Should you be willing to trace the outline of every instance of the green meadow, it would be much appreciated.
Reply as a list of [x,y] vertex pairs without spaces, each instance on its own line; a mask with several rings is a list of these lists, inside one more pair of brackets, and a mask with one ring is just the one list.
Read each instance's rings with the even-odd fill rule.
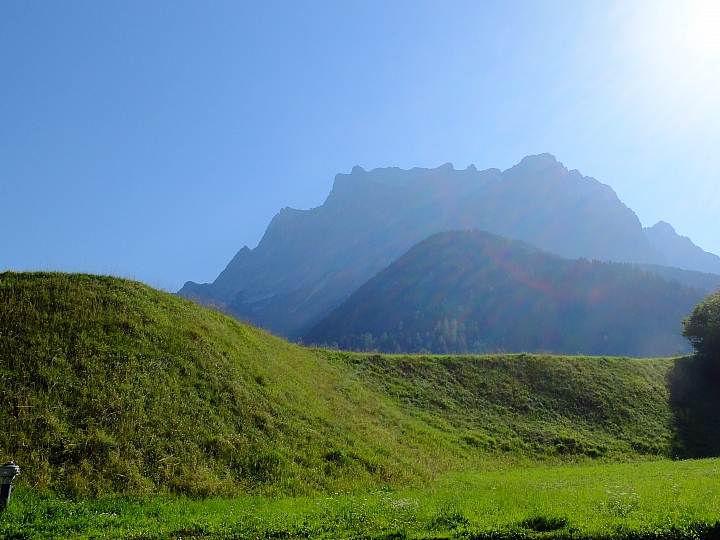
[[720,459],[679,461],[661,460],[629,463],[538,466],[489,467],[485,470],[444,475],[423,488],[361,490],[352,492],[336,492],[296,498],[251,496],[199,500],[162,497],[145,500],[122,498],[76,500],[53,497],[41,497],[22,489],[2,518],[0,532],[6,538],[210,538],[227,539],[288,538],[428,539],[563,538],[626,538],[630,539],[717,538],[720,533],[720,481]]
[[720,448],[720,394],[717,383],[697,358],[655,359],[536,355],[432,356],[361,354],[299,347],[217,312],[133,281],[71,273],[0,273],[0,410],[6,427],[0,434],[0,460],[15,460],[23,469],[9,507],[0,516],[0,538],[720,538],[717,492]]

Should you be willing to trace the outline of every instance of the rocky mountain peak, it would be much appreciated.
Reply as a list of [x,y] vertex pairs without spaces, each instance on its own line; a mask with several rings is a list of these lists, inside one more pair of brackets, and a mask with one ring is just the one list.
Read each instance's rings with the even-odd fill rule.
[[[298,338],[339,305],[361,285],[417,243],[440,231],[477,229],[526,242],[563,257],[654,264],[686,257],[692,252],[701,263],[713,255],[687,248],[687,243],[675,234],[671,243],[661,234],[662,228],[645,231],[633,211],[623,204],[609,186],[566,168],[549,153],[525,157],[519,164],[501,173],[497,168],[479,171],[473,166],[457,171],[450,162],[435,169],[386,167],[368,170],[356,165],[349,174],[338,174],[324,205],[308,210],[284,208],[272,219],[260,244],[254,250],[241,249],[213,284],[198,285],[190,282],[178,293],[223,301],[239,315],[288,338]],[[676,254],[671,253],[670,244],[679,246]]]
[[654,226],[642,229],[652,246],[663,253],[663,264],[683,269],[692,270],[715,274],[720,273],[720,257],[714,254],[706,252],[692,242],[690,238],[677,234],[673,226],[663,221],[659,221]]

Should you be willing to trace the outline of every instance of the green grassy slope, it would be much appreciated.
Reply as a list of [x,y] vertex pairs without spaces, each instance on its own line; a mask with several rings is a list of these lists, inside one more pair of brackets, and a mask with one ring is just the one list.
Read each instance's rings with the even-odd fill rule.
[[0,276],[0,415],[8,421],[0,436],[0,459],[13,459],[23,466],[24,482],[74,493],[171,491],[192,494],[230,493],[262,487],[291,493],[349,484],[354,486],[389,481],[407,481],[429,472],[421,458],[431,459],[432,453],[419,455],[394,431],[398,413],[316,354],[190,302],[131,281],[84,275],[6,273]]
[[296,494],[384,485],[418,484],[440,472],[498,459],[564,459],[686,454],[716,455],[719,439],[709,424],[679,431],[676,420],[720,411],[712,386],[697,387],[691,361],[572,358],[527,355],[484,357],[437,357],[364,355],[302,348],[190,302],[131,281],[107,277],[50,273],[0,273],[0,411],[6,427],[0,433],[0,460],[13,459],[22,466],[24,485],[76,495],[165,492],[204,495],[252,492]]
[[672,360],[645,360],[618,358],[564,357],[520,354],[503,356],[435,357],[389,356],[347,356],[347,361],[358,360],[356,370],[366,385],[390,397],[408,414],[438,428],[462,446],[487,451],[508,451],[530,456],[586,455],[591,457],[639,454],[672,455],[675,444],[675,424],[664,376],[673,364]]

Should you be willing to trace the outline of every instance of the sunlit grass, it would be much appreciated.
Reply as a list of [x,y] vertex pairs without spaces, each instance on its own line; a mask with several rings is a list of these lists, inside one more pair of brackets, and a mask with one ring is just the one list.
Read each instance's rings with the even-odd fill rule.
[[668,359],[587,358],[540,355],[440,356],[365,355],[303,348],[185,300],[135,282],[109,277],[52,273],[7,273],[0,274],[0,414],[8,421],[0,434],[0,459],[13,459],[24,468],[21,484],[70,496],[177,494],[199,497],[255,493],[269,495],[308,495],[321,492],[425,484],[446,471],[470,469],[491,459],[556,462],[635,459],[643,456],[712,455],[719,442],[705,435],[719,431],[710,424],[683,435],[675,422],[680,410],[686,427],[699,418],[712,418],[719,407],[715,389],[695,387],[698,376],[681,369],[687,395],[703,397],[699,402],[673,402],[673,389],[667,379],[677,363]]
[[470,538],[700,538],[720,531],[717,522],[720,511],[719,459],[688,461],[661,461],[618,464],[548,466],[500,468],[446,475],[424,489],[335,492],[320,496],[293,498],[266,498],[255,496],[201,500],[159,498],[145,501],[129,499],[82,500],[44,499],[25,491],[19,492],[7,512],[0,517],[0,534],[14,538],[240,538]]
[[720,456],[720,391],[695,358],[653,359],[562,357],[547,355],[421,356],[356,354],[300,347],[187,301],[134,282],[107,277],[50,273],[26,274],[0,273],[0,412],[6,423],[0,434],[0,459],[14,459],[23,468],[11,506],[0,517],[0,538],[397,538],[693,538],[716,534],[718,460],[671,461],[667,458]]

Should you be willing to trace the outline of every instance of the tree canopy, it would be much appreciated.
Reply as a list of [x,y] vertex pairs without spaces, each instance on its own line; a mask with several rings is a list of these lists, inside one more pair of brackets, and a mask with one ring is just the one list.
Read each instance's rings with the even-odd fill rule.
[[720,358],[720,285],[717,290],[707,295],[705,299],[694,308],[690,316],[683,320],[683,336],[689,339],[697,353],[705,356]]

